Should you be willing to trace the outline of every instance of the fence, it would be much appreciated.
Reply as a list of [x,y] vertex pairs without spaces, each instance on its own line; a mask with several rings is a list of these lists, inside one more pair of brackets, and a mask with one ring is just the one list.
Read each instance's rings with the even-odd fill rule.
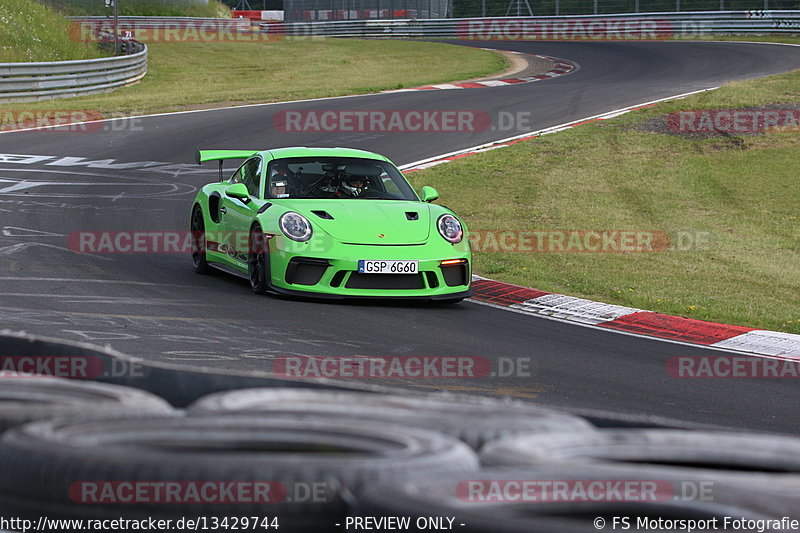
[[452,0],[284,0],[284,19],[288,22],[332,20],[362,20],[366,19],[445,18],[453,16],[453,7]]
[[517,16],[551,16],[656,12],[734,11],[759,10],[793,10],[800,9],[800,0],[453,0],[453,16],[457,18]]
[[261,24],[262,31],[291,36],[318,36],[376,38],[437,38],[470,40],[539,39],[565,40],[572,39],[661,39],[673,37],[718,34],[800,34],[800,11],[758,11],[680,12],[574,16],[566,17],[535,17],[436,19],[322,21],[307,23]]
[[284,0],[285,22],[305,22],[327,20],[402,19],[495,17],[514,16],[551,16],[630,13],[769,10],[800,10],[800,0]]
[[145,76],[147,69],[147,49],[144,44],[133,41],[129,41],[124,44],[129,55],[116,57],[73,61],[18,63],[0,63],[0,103],[32,101],[83,95],[105,92],[136,82]]

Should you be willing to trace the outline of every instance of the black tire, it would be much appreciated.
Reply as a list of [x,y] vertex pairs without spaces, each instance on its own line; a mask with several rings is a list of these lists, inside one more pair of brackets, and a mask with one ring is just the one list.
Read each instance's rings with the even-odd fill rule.
[[258,294],[266,294],[269,290],[270,266],[268,241],[265,237],[259,225],[254,225],[250,233],[248,244],[248,273],[251,287],[254,292]]
[[362,420],[378,423],[389,422],[439,431],[458,438],[477,450],[489,441],[522,432],[541,433],[565,431],[593,431],[592,426],[581,418],[520,402],[509,402],[485,398],[461,397],[440,394],[422,395],[397,395],[342,391],[289,388],[263,388],[238,390],[214,394],[200,399],[188,408],[190,413],[228,413],[237,411],[272,416],[292,415],[341,416],[354,416]]
[[202,210],[199,205],[195,205],[191,215],[190,228],[193,237],[192,242],[193,246],[191,255],[194,269],[197,273],[204,274],[210,274],[214,269],[208,264],[205,253],[206,247],[204,218]]
[[0,377],[0,434],[9,428],[33,421],[61,417],[106,416],[118,414],[147,413],[170,413],[175,411],[166,401],[150,393],[138,389],[117,385],[63,378],[27,376],[23,378],[9,377]]
[[[757,484],[727,483],[707,476],[693,477],[691,470],[677,469],[671,476],[642,467],[578,465],[564,465],[532,468],[480,470],[477,475],[460,473],[441,476],[422,475],[409,477],[394,483],[373,483],[359,492],[351,516],[411,516],[409,532],[426,532],[431,530],[415,526],[418,517],[454,517],[454,530],[472,533],[585,533],[598,530],[621,530],[621,523],[612,528],[613,517],[629,517],[631,531],[642,531],[637,525],[637,518],[695,520],[718,518],[717,529],[725,531],[731,528],[721,526],[725,517],[760,519],[794,517],[798,511],[798,499],[790,496],[777,497],[759,492]],[[632,489],[645,488],[640,492],[612,492],[614,483],[626,481]],[[495,487],[511,487],[520,482],[529,482],[530,490],[492,491]],[[589,486],[591,482],[600,483],[601,491],[580,493],[576,488]],[[554,482],[567,482],[568,491],[560,493],[553,492]],[[594,521],[599,518],[605,521],[599,527]],[[675,529],[661,526],[657,530],[670,531]]]
[[574,433],[551,434],[546,436],[518,435],[492,443],[485,448],[480,456],[485,466],[522,467],[556,463],[590,463],[601,464],[622,463],[658,465],[662,467],[689,467],[734,473],[751,472],[800,473],[800,439],[766,434],[656,429],[612,429],[580,434]]
[[[477,471],[477,456],[460,441],[434,432],[344,418],[295,417],[287,418],[244,417],[227,415],[214,417],[125,418],[67,423],[56,421],[39,422],[10,430],[0,440],[0,489],[5,513],[14,512],[14,516],[55,515],[81,517],[269,516],[280,518],[280,531],[341,532],[334,524],[346,517],[346,500],[367,481],[400,479],[407,474],[424,471],[440,473]],[[123,505],[86,500],[85,485],[75,486],[80,481],[100,482],[109,480],[148,483],[172,481],[183,482],[270,482],[272,490],[256,501],[212,502],[195,501],[169,505],[163,501],[136,501]],[[313,483],[318,483],[314,498],[300,498]]]

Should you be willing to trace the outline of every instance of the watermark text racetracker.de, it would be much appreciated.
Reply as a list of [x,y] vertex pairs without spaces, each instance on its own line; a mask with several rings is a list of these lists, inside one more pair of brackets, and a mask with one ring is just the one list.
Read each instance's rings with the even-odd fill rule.
[[[123,40],[136,40],[148,43],[159,42],[192,42],[215,43],[221,42],[254,43],[284,39],[283,25],[272,25],[267,32],[251,27],[248,21],[237,19],[221,20],[217,19],[197,20],[179,20],[179,19],[155,25],[145,20],[132,22],[127,20],[118,21],[117,32]],[[68,31],[71,38],[78,42],[95,42],[113,39],[114,27],[111,21],[77,20],[70,23]]]
[[733,134],[748,134],[772,131],[789,131],[796,132],[800,131],[800,109],[711,109],[703,110],[672,112],[667,118],[667,126],[673,133],[698,133],[719,132]]
[[87,133],[132,131],[143,131],[143,123],[142,118],[129,118],[121,113],[107,113],[91,109],[81,110],[43,110],[9,109],[0,111],[0,132],[27,129],[32,129],[43,132],[64,133]]
[[531,357],[498,357],[490,359],[478,356],[302,356],[277,356],[272,363],[272,372],[280,377],[299,378],[414,379],[467,379],[532,377]]
[[[470,230],[469,242],[473,252],[535,253],[621,253],[707,250],[714,246],[716,236],[708,231],[682,230],[667,232],[659,230],[627,229],[596,229],[574,230],[552,229],[534,229],[530,230]],[[251,234],[246,231],[208,231],[201,234],[188,231],[135,230],[131,231],[84,231],[74,232],[67,236],[67,247],[75,253],[88,254],[192,253],[201,247],[208,251],[234,255],[243,253],[260,251],[273,236],[268,235],[261,241],[251,239]],[[304,252],[325,252],[329,242],[318,239],[303,248]]]
[[668,39],[674,32],[671,21],[652,19],[619,19],[609,18],[584,20],[551,18],[538,20],[505,18],[503,19],[482,19],[459,22],[457,28],[459,38],[467,40],[647,40]]
[[383,133],[454,133],[486,131],[492,127],[492,120],[490,114],[480,110],[433,110],[413,109],[379,110],[352,109],[354,110],[287,110],[277,112],[273,118],[273,127],[279,132],[360,132]]
[[197,480],[151,481],[129,480],[76,481],[68,489],[70,501],[78,504],[127,505],[151,504],[162,505],[223,504],[277,504],[286,502],[301,503],[324,503],[332,501],[335,497],[337,487],[325,481],[295,481],[287,482],[272,480],[251,481],[229,480]]
[[477,478],[458,482],[455,491],[456,496],[465,503],[477,504],[520,503],[526,504],[547,503],[623,502],[652,503],[675,501],[713,501],[714,481],[704,481],[687,480],[678,482],[655,479],[484,479]]
[[685,230],[669,232],[658,230],[625,229],[605,230],[601,229],[589,230],[536,229],[532,230],[471,230],[469,237],[470,246],[473,252],[534,253],[640,253],[674,251],[705,250],[711,248],[714,242],[714,237],[710,232]]
[[771,378],[796,379],[800,378],[800,361],[774,358],[742,355],[714,355],[712,356],[674,356],[669,358],[666,363],[665,368],[668,375],[675,378],[700,379],[767,379]]
[[0,377],[7,378],[22,378],[42,376],[75,379],[93,379],[115,377],[141,378],[149,375],[149,369],[134,361],[128,361],[112,357],[102,357],[95,355],[39,355],[0,355]]

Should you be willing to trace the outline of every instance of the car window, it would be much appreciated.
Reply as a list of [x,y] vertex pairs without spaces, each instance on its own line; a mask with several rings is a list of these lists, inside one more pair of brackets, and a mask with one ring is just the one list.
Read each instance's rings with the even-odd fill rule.
[[385,161],[365,158],[313,157],[284,158],[271,161],[268,167],[268,181],[265,196],[272,198],[352,199],[373,199],[418,201],[418,197],[403,176],[392,164]]
[[232,174],[229,180],[229,184],[243,183],[244,163]]
[[234,172],[229,180],[229,184],[244,183],[247,188],[250,195],[255,197],[259,196],[260,177],[262,165],[262,161],[260,157],[255,157],[248,160],[243,164]]
[[242,167],[242,181],[246,186],[251,196],[258,197],[259,193],[261,162],[261,157],[254,157],[246,162]]

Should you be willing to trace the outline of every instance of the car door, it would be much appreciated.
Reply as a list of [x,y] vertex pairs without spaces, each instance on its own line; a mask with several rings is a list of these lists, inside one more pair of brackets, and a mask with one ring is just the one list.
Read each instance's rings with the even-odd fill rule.
[[249,159],[237,169],[229,181],[231,186],[241,182],[246,186],[250,195],[249,200],[231,197],[223,194],[220,211],[225,233],[226,254],[237,262],[246,264],[247,258],[249,231],[252,220],[259,204],[258,200],[260,192],[260,180],[263,164],[261,156],[256,156]]

